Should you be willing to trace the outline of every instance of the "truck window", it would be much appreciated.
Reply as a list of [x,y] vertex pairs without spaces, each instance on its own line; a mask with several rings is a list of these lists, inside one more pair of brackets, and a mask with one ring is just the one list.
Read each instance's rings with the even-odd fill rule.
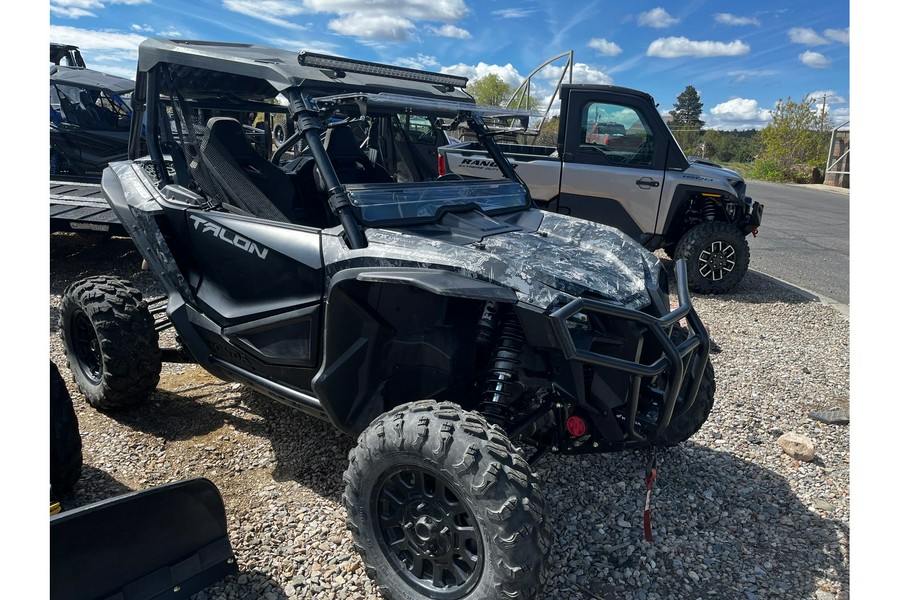
[[416,115],[405,114],[403,115],[398,115],[400,125],[405,131],[410,141],[417,143],[432,145],[435,143],[435,133],[431,122],[427,117]]
[[646,167],[651,165],[654,146],[654,139],[651,131],[639,113],[631,107],[613,104],[596,102],[588,102],[584,107],[581,117],[582,129],[579,144],[581,150],[603,153],[611,163],[619,165]]

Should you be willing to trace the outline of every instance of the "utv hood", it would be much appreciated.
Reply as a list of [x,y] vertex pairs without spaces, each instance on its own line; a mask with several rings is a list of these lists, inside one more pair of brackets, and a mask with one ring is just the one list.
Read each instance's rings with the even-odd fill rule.
[[740,174],[733,170],[702,159],[692,158],[689,168],[685,170],[683,175],[689,178],[698,179],[717,184],[721,186],[730,186],[738,198],[743,198],[746,190],[746,183]]
[[629,237],[614,228],[557,214],[536,211],[540,216],[538,228],[520,228],[484,237],[479,241],[464,244],[425,236],[398,229],[367,229],[368,247],[351,251],[335,239],[324,243],[325,261],[331,274],[352,267],[401,267],[445,269],[513,290],[521,301],[542,309],[547,308],[563,294],[565,299],[586,295],[615,301],[628,308],[641,309],[652,302],[648,288],[659,287],[660,260]]

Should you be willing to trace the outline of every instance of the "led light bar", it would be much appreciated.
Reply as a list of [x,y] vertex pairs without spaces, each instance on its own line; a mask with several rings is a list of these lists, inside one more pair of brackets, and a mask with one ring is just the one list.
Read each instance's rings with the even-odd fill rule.
[[338,57],[305,51],[301,51],[298,56],[299,65],[328,69],[338,72],[348,72],[380,76],[417,82],[461,88],[465,88],[469,79],[465,77],[438,73],[359,60]]
[[472,102],[464,102],[434,98],[427,98],[382,92],[373,94],[359,93],[351,93],[315,98],[317,106],[321,108],[339,105],[349,105],[362,103],[369,107],[387,110],[394,110],[400,113],[410,112],[451,118],[463,114],[476,114],[486,117],[531,118],[542,116],[542,112],[535,110],[514,109],[510,108],[476,104]]

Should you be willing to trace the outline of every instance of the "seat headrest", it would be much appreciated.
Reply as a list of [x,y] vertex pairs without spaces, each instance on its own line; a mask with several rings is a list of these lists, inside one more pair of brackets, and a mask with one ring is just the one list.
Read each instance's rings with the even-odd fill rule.
[[214,140],[228,148],[231,154],[238,158],[245,156],[254,157],[259,154],[253,148],[246,136],[243,127],[241,123],[235,119],[230,117],[213,117],[208,120],[207,125],[209,132],[209,138]]
[[356,157],[364,153],[360,148],[358,142],[349,126],[342,124],[333,127],[327,130],[323,144],[329,156],[336,157]]

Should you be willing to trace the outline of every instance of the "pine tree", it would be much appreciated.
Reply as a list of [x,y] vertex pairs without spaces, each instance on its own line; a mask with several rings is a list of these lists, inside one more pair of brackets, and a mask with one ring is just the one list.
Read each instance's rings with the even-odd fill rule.
[[684,151],[688,153],[696,153],[694,147],[700,137],[702,128],[706,123],[700,119],[703,106],[697,91],[692,85],[688,85],[682,93],[677,97],[674,109],[668,112],[672,118],[669,126]]

